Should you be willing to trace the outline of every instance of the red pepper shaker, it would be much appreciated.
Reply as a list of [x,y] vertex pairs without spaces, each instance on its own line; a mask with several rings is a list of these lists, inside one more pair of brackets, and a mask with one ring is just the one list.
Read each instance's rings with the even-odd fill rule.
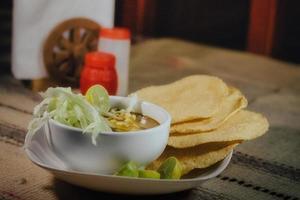
[[106,89],[110,95],[115,95],[117,90],[118,81],[117,74],[115,67],[115,56],[112,54],[101,52],[90,52],[85,55],[85,64],[83,69],[81,73],[80,82],[80,89],[82,93],[83,94],[87,93],[86,92],[92,85],[99,84],[106,88]]

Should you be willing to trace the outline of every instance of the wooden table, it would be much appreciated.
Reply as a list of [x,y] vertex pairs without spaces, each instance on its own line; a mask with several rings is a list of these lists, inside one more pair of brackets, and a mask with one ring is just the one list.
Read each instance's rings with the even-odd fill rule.
[[170,39],[161,39],[159,40],[151,40],[135,45],[132,50],[130,72],[130,92],[149,85],[168,83],[191,74],[212,74],[220,77],[230,84],[241,89],[249,101],[249,109],[261,112],[266,115],[270,122],[271,126],[268,134],[256,140],[244,143],[238,147],[233,156],[232,161],[227,169],[219,176],[206,182],[197,188],[187,191],[168,195],[140,197],[124,195],[118,195],[96,192],[74,186],[55,179],[52,175],[32,164],[25,156],[22,147],[28,121],[30,120],[33,107],[39,100],[39,96],[26,89],[16,80],[7,75],[2,75],[0,79],[0,199],[296,199],[300,197],[300,70],[298,66],[250,54],[221,49]]

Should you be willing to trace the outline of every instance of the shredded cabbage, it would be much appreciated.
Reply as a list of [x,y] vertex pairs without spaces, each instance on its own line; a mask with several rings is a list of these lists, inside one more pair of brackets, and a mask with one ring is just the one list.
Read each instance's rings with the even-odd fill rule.
[[33,116],[33,120],[29,123],[28,130],[28,134],[31,136],[40,128],[50,119],[53,119],[59,122],[69,126],[76,127],[83,129],[83,133],[87,133],[91,134],[92,142],[96,146],[96,138],[100,132],[106,132],[111,131],[111,129],[107,122],[105,118],[101,116],[96,107],[95,107],[87,101],[85,97],[80,94],[76,94],[72,93],[71,88],[55,87],[57,88],[48,88],[46,92],[40,94],[45,99],[34,108]]

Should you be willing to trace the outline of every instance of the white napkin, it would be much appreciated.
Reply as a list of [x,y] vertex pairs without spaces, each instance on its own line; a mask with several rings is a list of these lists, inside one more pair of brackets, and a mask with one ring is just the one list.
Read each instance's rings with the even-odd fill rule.
[[42,49],[44,41],[49,34],[53,29],[56,26],[65,20],[77,17],[84,17],[92,20],[105,27],[113,27],[114,19],[114,12],[115,0],[14,0],[13,23],[13,39],[12,62],[12,71],[16,79],[37,79],[47,77],[47,72],[44,66],[42,56]]

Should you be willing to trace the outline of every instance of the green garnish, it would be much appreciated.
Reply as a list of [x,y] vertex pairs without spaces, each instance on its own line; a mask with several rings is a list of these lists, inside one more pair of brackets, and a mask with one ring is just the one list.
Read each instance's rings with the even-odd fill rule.
[[170,157],[164,161],[158,169],[158,171],[160,174],[162,179],[180,179],[182,172],[182,167],[180,163],[177,159],[176,157]]
[[94,85],[88,89],[85,96],[73,93],[71,88],[55,87],[57,88],[48,88],[46,92],[42,93],[43,101],[34,108],[33,117],[32,121],[29,123],[28,130],[29,137],[32,137],[34,133],[44,125],[50,118],[61,123],[69,126],[83,129],[83,133],[87,133],[91,134],[92,142],[96,146],[96,138],[100,132],[111,132],[113,127],[114,130],[123,130],[125,126],[127,131],[136,130],[135,125],[137,124],[132,122],[131,118],[135,120],[130,112],[137,101],[137,96],[126,97],[129,98],[129,104],[123,114],[125,119],[115,124],[111,119],[117,118],[119,114],[118,112],[112,112],[115,110],[110,108],[109,96],[105,88],[100,85]]
[[182,174],[182,167],[179,161],[174,157],[169,157],[161,164],[157,171],[153,170],[150,170],[140,169],[136,163],[131,161],[124,164],[124,165],[114,174],[118,176],[137,177],[141,178],[160,179],[180,179],[180,178]]
[[114,175],[121,176],[134,177],[138,177],[139,175],[138,167],[137,164],[131,161],[126,163],[119,169],[119,171]]
[[157,171],[151,170],[139,170],[139,178],[145,178],[156,179],[160,179],[160,175]]
[[[110,127],[104,118],[99,114],[98,107],[91,104],[85,97],[80,94],[76,94],[72,93],[71,88],[55,87],[57,88],[48,88],[46,92],[42,93],[41,94],[44,100],[34,108],[33,116],[33,120],[29,124],[28,128],[28,132],[31,136],[51,118],[61,123],[69,126],[83,129],[83,133],[90,133],[92,138],[92,142],[96,145],[96,139],[99,133],[100,132],[104,132],[111,131]],[[97,105],[102,100],[103,105],[107,105],[105,107],[106,111],[109,104],[109,99],[108,95],[106,96],[106,91],[98,86],[94,86],[98,88],[97,91],[98,94],[101,89],[105,91],[101,94],[103,98],[97,100]],[[91,92],[90,96],[94,96]],[[104,107],[100,108],[104,110]]]

